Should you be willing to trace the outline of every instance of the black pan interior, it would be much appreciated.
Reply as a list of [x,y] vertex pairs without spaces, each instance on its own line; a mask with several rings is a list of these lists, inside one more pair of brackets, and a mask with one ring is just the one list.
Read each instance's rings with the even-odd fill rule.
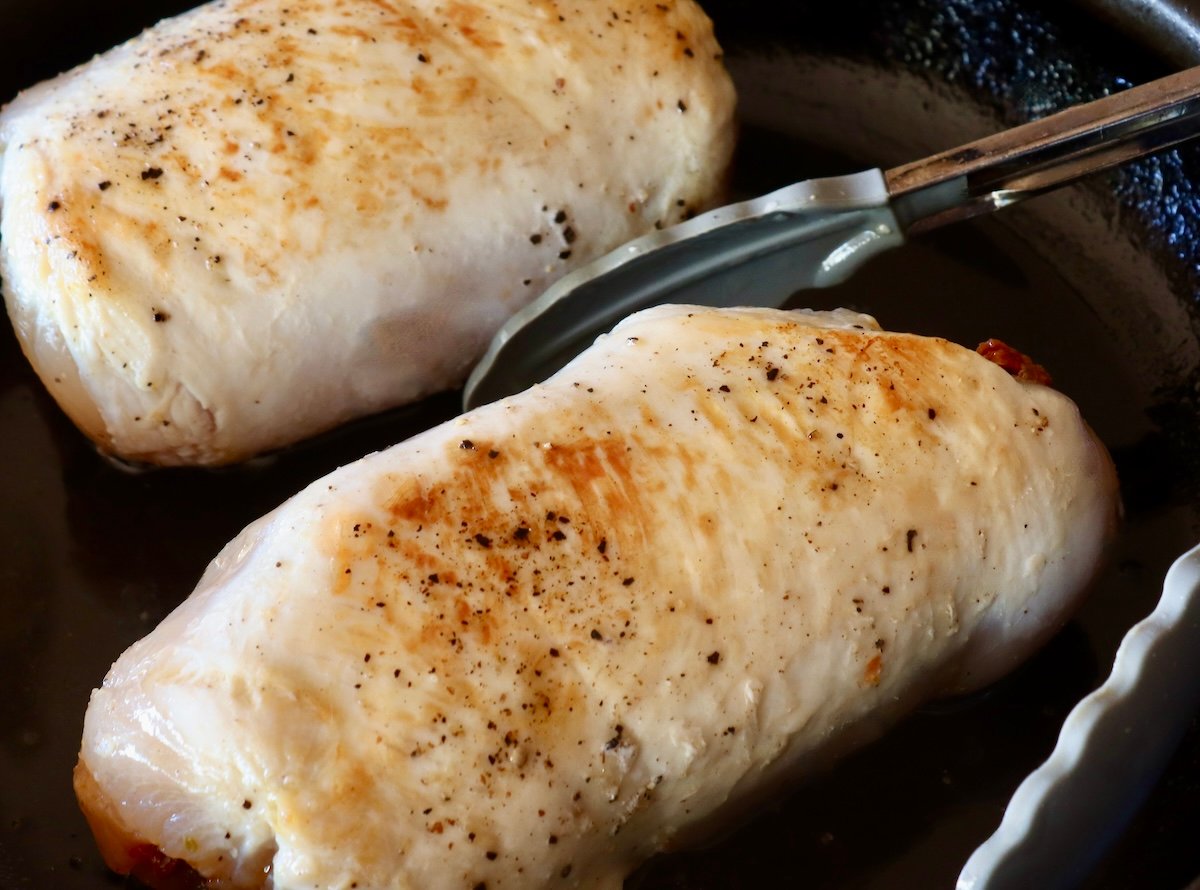
[[[1195,438],[1200,347],[1196,314],[1199,153],[1188,148],[1059,195],[926,237],[879,259],[839,289],[797,295],[797,305],[849,305],[875,314],[885,326],[942,335],[970,344],[996,335],[1038,358],[1076,401],[1112,450],[1122,478],[1127,520],[1107,570],[1082,613],[1032,662],[983,696],[927,708],[875,745],[794,791],[709,848],[659,857],[628,882],[633,888],[949,887],[970,850],[992,831],[1016,783],[1048,754],[1068,708],[1104,678],[1122,633],[1154,606],[1166,566],[1200,536]],[[0,888],[98,888],[123,884],[101,865],[69,790],[86,698],[117,654],[148,630],[191,590],[210,557],[245,524],[327,470],[454,415],[458,397],[451,393],[238,469],[131,474],[99,458],[46,397],[7,330],[0,339]],[[866,0],[762,6],[709,0],[743,99],[743,130],[734,186],[747,195],[803,178],[897,163],[1167,72],[1169,65],[1071,4],[1025,0]],[[54,74],[190,3],[185,0],[117,4],[101,12],[76,0],[51,3],[10,0],[0,7],[0,97]],[[1169,771],[1087,884],[1091,887],[1180,887],[1200,872],[1194,829],[1200,822],[1200,731],[1193,727]]]

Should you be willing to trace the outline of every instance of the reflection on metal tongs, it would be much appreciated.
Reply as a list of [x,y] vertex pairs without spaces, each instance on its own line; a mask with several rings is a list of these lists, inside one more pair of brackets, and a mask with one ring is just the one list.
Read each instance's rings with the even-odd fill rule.
[[800,289],[833,285],[845,279],[870,256],[902,243],[906,235],[992,211],[1187,140],[1200,133],[1200,68],[1194,68],[888,171],[872,170],[845,176],[804,181],[747,202],[725,206],[668,229],[639,238],[563,278],[503,326],[467,382],[463,403],[468,409],[521,390],[548,377],[629,313],[665,302],[721,306],[779,306]]

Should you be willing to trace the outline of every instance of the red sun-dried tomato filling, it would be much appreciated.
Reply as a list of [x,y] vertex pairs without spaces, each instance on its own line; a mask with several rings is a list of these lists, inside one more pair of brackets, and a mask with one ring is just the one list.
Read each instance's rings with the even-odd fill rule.
[[1051,386],[1052,378],[1048,371],[1029,357],[1000,340],[992,338],[978,345],[976,350],[979,354],[998,365],[1010,374],[1020,380]]
[[134,864],[129,872],[132,877],[154,890],[203,890],[208,885],[204,878],[185,861],[169,857],[153,844],[140,844],[129,851]]

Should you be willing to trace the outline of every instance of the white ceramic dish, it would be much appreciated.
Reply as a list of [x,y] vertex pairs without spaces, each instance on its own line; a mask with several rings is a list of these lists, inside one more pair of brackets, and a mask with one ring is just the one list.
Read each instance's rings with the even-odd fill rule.
[[1112,671],[1104,684],[1080,701],[1068,715],[1052,755],[1021,783],[1008,805],[999,828],[969,858],[957,882],[957,890],[1016,890],[1033,887],[1049,890],[1077,885],[1149,794],[1200,704],[1200,545],[1179,558],[1167,573],[1161,598],[1153,612],[1127,632],[1117,652]]

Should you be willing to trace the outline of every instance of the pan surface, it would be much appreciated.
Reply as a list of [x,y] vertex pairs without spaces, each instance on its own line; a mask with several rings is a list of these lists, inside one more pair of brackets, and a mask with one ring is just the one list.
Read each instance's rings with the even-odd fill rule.
[[[884,326],[946,336],[970,345],[995,335],[1037,358],[1076,401],[1115,455],[1127,519],[1106,571],[1079,616],[1016,674],[980,696],[926,708],[879,742],[761,811],[707,848],[659,857],[628,881],[631,888],[950,887],[968,853],[994,829],[1016,784],[1049,754],[1066,711],[1104,678],[1124,630],[1152,609],[1169,562],[1200,539],[1196,486],[1200,473],[1200,331],[1194,302],[1200,280],[1200,150],[1186,150],[920,241],[879,259],[841,288],[798,295],[797,305],[847,305],[875,314]],[[88,695],[120,652],[150,629],[191,590],[208,560],[245,525],[318,476],[373,449],[387,446],[457,412],[457,394],[447,394],[241,468],[129,474],[100,459],[46,396],[6,327],[0,334],[0,878],[0,887],[82,890],[125,885],[103,869],[69,785]],[[743,132],[733,187],[746,195],[812,176],[893,165],[1171,70],[1171,63],[1075,5],[1024,0],[866,0],[762,6],[708,0],[741,95]],[[112,4],[101,13],[81,0],[6,0],[0,8],[0,100],[190,5],[188,0]],[[1177,889],[1200,872],[1200,729],[1194,724],[1166,775],[1087,885]]]

